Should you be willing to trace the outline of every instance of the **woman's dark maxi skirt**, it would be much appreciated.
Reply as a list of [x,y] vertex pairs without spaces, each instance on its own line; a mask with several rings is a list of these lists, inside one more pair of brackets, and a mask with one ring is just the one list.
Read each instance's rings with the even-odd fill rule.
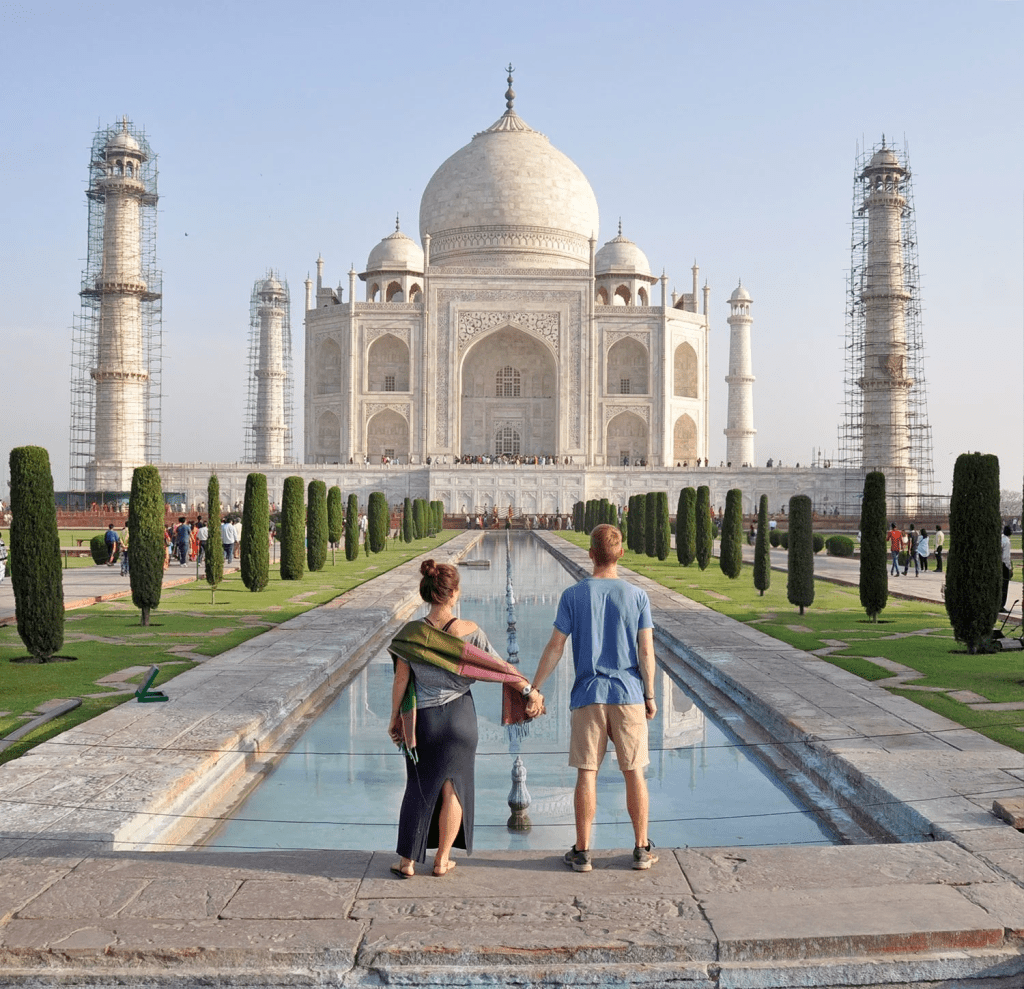
[[462,824],[453,846],[472,853],[475,759],[478,737],[477,717],[472,695],[468,692],[444,706],[416,710],[416,731],[418,764],[405,759],[407,782],[400,813],[397,852],[400,856],[420,863],[425,862],[427,848],[437,848],[439,843],[439,818],[441,791],[445,780],[451,780],[462,809]]

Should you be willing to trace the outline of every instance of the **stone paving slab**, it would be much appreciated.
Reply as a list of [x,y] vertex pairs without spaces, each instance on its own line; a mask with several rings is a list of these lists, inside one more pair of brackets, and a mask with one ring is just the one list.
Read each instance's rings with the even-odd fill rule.
[[903,885],[895,886],[795,890],[781,889],[707,893],[700,897],[701,907],[719,938],[719,957],[724,961],[775,961],[791,958],[898,954],[998,947],[1004,940],[1004,929],[985,910],[966,899],[958,889],[937,885]]

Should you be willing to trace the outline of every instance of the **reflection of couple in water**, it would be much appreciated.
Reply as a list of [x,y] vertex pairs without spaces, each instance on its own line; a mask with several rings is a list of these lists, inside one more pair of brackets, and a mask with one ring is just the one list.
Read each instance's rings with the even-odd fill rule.
[[436,848],[432,875],[444,876],[457,865],[449,856],[453,846],[472,852],[475,754],[478,736],[476,715],[470,688],[476,679],[503,683],[503,723],[516,727],[545,712],[540,688],[561,659],[566,641],[571,637],[575,676],[570,700],[571,730],[569,764],[578,769],[575,793],[576,843],[564,856],[564,863],[579,873],[592,871],[590,832],[596,809],[596,778],[610,738],[626,785],[627,806],[635,831],[633,869],[648,869],[658,860],[647,835],[648,797],[644,769],[649,762],[647,722],[655,716],[653,635],[650,602],[645,592],[617,576],[617,563],[623,552],[620,530],[601,524],[590,534],[593,574],[563,592],[550,640],[544,650],[532,683],[516,668],[500,658],[479,626],[453,615],[461,591],[457,568],[427,560],[421,567],[420,595],[431,606],[426,617],[403,627],[390,646],[395,668],[389,735],[406,753],[407,782],[399,819],[398,862],[390,870],[402,879],[414,876],[415,862],[425,863],[427,848]]

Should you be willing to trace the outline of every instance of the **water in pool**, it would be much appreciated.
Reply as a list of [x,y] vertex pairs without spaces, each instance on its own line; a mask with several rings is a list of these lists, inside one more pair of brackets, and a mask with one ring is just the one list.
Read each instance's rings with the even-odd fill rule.
[[[206,847],[258,850],[268,848],[394,849],[405,778],[404,758],[387,737],[393,665],[386,652],[375,657],[209,840]],[[657,716],[650,724],[650,836],[661,847],[831,843],[836,839],[747,754],[659,665],[656,681]],[[472,690],[478,715],[480,740],[476,762],[476,849],[564,849],[574,843],[573,794],[576,773],[567,764],[572,659],[570,642],[557,669],[544,686],[548,714],[531,724],[529,738],[510,744],[500,723],[500,686],[480,682]],[[521,533],[512,539],[516,624],[521,669],[530,676],[550,635],[560,592],[573,580],[540,543]],[[489,535],[465,559],[490,561],[490,568],[462,567],[461,617],[478,622],[501,655],[507,655],[506,556],[504,533]],[[598,810],[592,839],[596,848],[631,848],[634,842],[621,778],[611,747],[598,777]],[[508,831],[511,767],[518,753],[526,766],[532,828],[528,833]]]

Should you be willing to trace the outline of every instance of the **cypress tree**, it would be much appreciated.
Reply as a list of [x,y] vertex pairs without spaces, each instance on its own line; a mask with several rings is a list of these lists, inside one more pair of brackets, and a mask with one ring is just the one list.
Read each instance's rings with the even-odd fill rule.
[[628,505],[626,515],[626,527],[624,544],[629,551],[634,551],[635,539],[635,505],[636,495],[630,495],[628,499]]
[[240,549],[240,571],[242,582],[250,591],[257,592],[266,588],[269,582],[269,502],[266,474],[252,472],[247,477],[242,519],[242,537]]
[[594,525],[607,523],[609,520],[609,512],[610,504],[608,498],[601,498],[597,504],[597,519]]
[[[208,537],[205,558],[205,579],[211,587],[211,604],[213,601],[216,588],[223,579],[224,553],[221,535],[221,522],[219,480],[215,473],[209,477],[207,495]],[[163,543],[161,534],[161,553],[163,553]]]
[[859,589],[860,601],[871,621],[875,623],[887,603],[888,583],[886,525],[886,492],[885,477],[882,472],[872,472],[867,474],[864,485],[860,519],[861,547],[859,570]]
[[355,493],[348,495],[344,534],[346,560],[351,561],[357,559],[359,551],[358,499]]
[[791,498],[789,504],[787,597],[791,604],[799,606],[801,615],[805,614],[805,608],[813,603],[815,590],[814,585],[814,563],[812,509],[811,499],[805,495],[796,495]]
[[328,533],[329,541],[332,549],[336,548],[341,542],[344,525],[344,513],[342,505],[342,494],[339,486],[335,485],[328,490],[327,499]]
[[592,500],[588,499],[585,503],[584,510],[583,531],[588,534],[591,530],[592,526]]
[[416,498],[413,503],[414,519],[414,531],[417,539],[423,539],[428,535],[425,503],[422,498]]
[[304,574],[305,554],[305,523],[304,489],[303,478],[296,476],[290,476],[284,479],[280,531],[281,551],[280,570],[281,580],[301,580]]
[[696,554],[696,490],[692,487],[685,487],[680,492],[677,509],[676,530],[677,558],[681,566],[689,566],[694,562]]
[[638,494],[636,498],[635,513],[636,518],[635,522],[634,539],[635,544],[634,552],[638,554],[645,553],[646,525],[646,495],[642,494]]
[[413,504],[411,497],[405,497],[403,504],[402,535],[403,542],[412,543],[414,536]]
[[986,650],[1002,601],[1001,536],[1002,521],[999,508],[999,462],[996,456],[974,453],[960,455],[955,462],[949,524],[950,546],[946,576],[945,606],[957,641],[965,644],[970,655]]
[[439,499],[436,502],[436,524],[437,532],[440,533],[444,530],[444,520],[445,510],[443,501]]
[[671,531],[668,498],[668,493],[660,490],[656,493],[655,506],[655,548],[657,558],[662,561],[668,558],[671,541]]
[[657,501],[655,492],[647,492],[644,497],[645,501],[644,518],[645,524],[643,542],[643,551],[647,557],[656,557],[656,549]]
[[727,577],[734,579],[739,577],[742,569],[743,519],[742,518],[742,491],[734,487],[727,492],[720,551],[720,568]]
[[313,480],[308,483],[307,494],[307,527],[306,544],[307,564],[309,572],[317,572],[323,569],[326,562],[328,535],[326,488],[325,482],[321,480]]
[[762,494],[760,499],[755,550],[754,575],[754,587],[760,591],[761,597],[770,586],[771,578],[768,509],[768,498],[766,494]]
[[[370,551],[374,553],[382,552],[386,547],[386,543],[390,521],[388,505],[385,494],[379,491],[370,493],[368,508],[368,521],[367,540]],[[418,499],[423,507],[424,503],[422,499]]]
[[158,607],[161,597],[165,555],[164,532],[164,502],[160,476],[156,467],[148,465],[134,469],[129,506],[128,523],[130,554],[130,579],[133,604],[141,610],[141,625],[148,626],[151,610]]
[[702,484],[697,490],[695,510],[695,557],[701,571],[707,568],[713,553],[714,532],[710,512],[710,490],[708,486]]
[[584,506],[582,501],[576,501],[573,507],[573,530],[578,532],[583,531],[584,525]]
[[46,662],[62,647],[64,639],[64,606],[59,538],[52,475],[47,450],[36,445],[13,448],[10,455],[11,545],[9,552],[18,633],[30,655],[39,662]]

